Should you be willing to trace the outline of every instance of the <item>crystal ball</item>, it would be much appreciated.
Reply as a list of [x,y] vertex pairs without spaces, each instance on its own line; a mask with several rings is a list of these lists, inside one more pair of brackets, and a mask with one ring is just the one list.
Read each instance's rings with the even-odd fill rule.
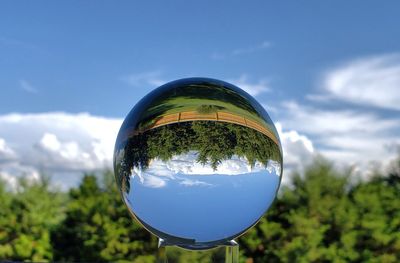
[[124,120],[117,137],[114,153],[114,168],[116,180],[124,202],[132,216],[146,229],[160,238],[165,245],[174,245],[193,250],[210,248],[226,245],[255,225],[271,205],[280,185],[282,173],[282,148],[276,128],[264,108],[252,97],[240,88],[223,81],[206,78],[188,78],[167,83],[152,91],[137,103]]

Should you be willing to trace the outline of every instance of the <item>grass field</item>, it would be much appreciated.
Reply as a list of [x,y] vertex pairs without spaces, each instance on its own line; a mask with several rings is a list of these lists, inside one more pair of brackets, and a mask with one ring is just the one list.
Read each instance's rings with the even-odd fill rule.
[[232,103],[225,101],[213,99],[209,99],[180,97],[173,98],[169,98],[164,100],[161,104],[157,104],[147,110],[143,117],[143,126],[151,125],[155,122],[160,118],[164,116],[176,113],[192,111],[199,111],[200,106],[211,106],[216,109],[214,111],[230,113],[241,116],[244,118],[252,120],[258,123],[263,126],[269,130],[278,137],[277,132],[276,134],[275,129],[272,128],[272,124],[267,122],[262,118],[254,112],[247,110]]

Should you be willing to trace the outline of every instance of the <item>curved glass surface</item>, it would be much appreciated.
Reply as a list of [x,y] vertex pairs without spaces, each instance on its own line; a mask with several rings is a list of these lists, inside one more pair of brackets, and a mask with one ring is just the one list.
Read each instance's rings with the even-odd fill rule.
[[218,80],[201,78],[189,78],[168,83],[150,93],[135,106],[126,118],[117,137],[114,155],[114,167],[116,179],[124,201],[132,215],[148,230],[162,239],[166,245],[176,245],[190,249],[206,249],[225,244],[243,233],[257,222],[273,202],[280,184],[282,171],[282,151],[278,135],[273,123],[263,108],[249,95],[235,86]]

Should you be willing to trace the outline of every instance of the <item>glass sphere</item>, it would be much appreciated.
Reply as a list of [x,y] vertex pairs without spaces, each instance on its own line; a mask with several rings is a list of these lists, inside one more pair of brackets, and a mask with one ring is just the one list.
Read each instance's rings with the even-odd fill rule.
[[281,181],[282,169],[282,151],[279,137],[274,125],[264,108],[248,94],[234,85],[219,80],[203,78],[189,78],[170,82],[154,90],[138,102],[125,119],[120,129],[116,142],[114,154],[114,167],[116,180],[124,201],[131,214],[146,229],[163,240],[165,245],[175,245],[189,249],[207,249],[221,245],[227,245],[233,239],[241,235],[258,221],[270,206],[276,195]]

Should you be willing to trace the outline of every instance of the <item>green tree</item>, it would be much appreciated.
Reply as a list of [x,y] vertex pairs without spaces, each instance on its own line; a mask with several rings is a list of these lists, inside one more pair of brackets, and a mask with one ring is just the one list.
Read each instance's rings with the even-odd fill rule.
[[11,194],[6,188],[6,183],[2,180],[0,180],[0,260],[4,260],[12,258],[13,250],[12,245],[8,243],[11,239],[10,234],[11,229],[10,224],[15,221],[15,217],[11,209],[11,204],[13,196]]
[[399,173],[392,172],[389,176],[377,175],[370,181],[361,181],[355,184],[350,183],[349,172],[339,172],[327,161],[320,159],[306,169],[303,176],[296,172],[292,178],[292,185],[288,187],[282,187],[281,192],[274,205],[266,215],[256,226],[239,239],[244,257],[255,262],[400,262],[400,256],[400,213],[399,201],[400,187]]
[[387,177],[377,173],[369,182],[362,182],[355,186],[351,193],[350,197],[357,212],[358,219],[355,225],[354,238],[354,247],[358,252],[360,261],[381,262],[400,262],[400,173],[400,160]]
[[21,261],[25,260],[42,261],[53,260],[53,251],[50,240],[50,231],[62,220],[63,216],[62,204],[65,199],[58,189],[52,189],[49,182],[48,178],[42,176],[39,181],[31,181],[23,178],[19,180],[18,188],[13,192],[5,190],[4,182],[0,184],[0,208],[0,260],[14,260]]
[[112,173],[107,172],[102,186],[100,185],[95,175],[85,175],[80,186],[71,190],[69,194],[70,198],[66,213],[66,218],[59,227],[53,233],[52,240],[56,251],[55,260],[80,261],[127,261],[138,260],[151,262],[154,258],[154,253],[157,243],[155,238],[142,228],[137,225],[129,215],[127,210],[124,206],[114,181]]

